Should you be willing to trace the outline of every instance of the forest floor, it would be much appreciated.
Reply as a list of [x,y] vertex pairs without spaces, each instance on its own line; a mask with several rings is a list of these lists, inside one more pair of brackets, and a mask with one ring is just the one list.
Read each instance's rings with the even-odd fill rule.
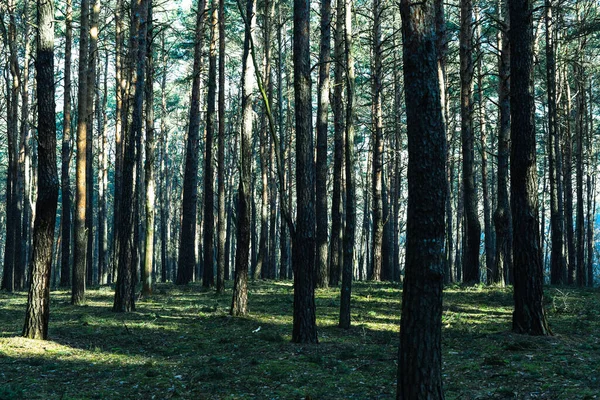
[[[394,284],[355,283],[353,295],[353,327],[348,331],[337,328],[339,289],[316,290],[316,299],[320,345],[299,345],[290,343],[293,295],[291,282],[252,282],[249,291],[250,316],[243,318],[228,317],[231,289],[222,295],[204,291],[196,284],[180,288],[169,284],[158,284],[152,297],[138,299],[136,312],[121,315],[110,312],[114,293],[107,287],[88,290],[86,306],[69,306],[69,291],[53,291],[51,295],[50,341],[34,341],[19,337],[24,317],[26,293],[0,293],[0,399],[248,399],[395,399],[401,292]],[[600,399],[600,291],[565,288],[546,288],[546,305],[554,337],[529,337],[510,333],[512,298],[511,289],[479,287],[471,288],[450,287],[445,290],[443,321],[443,370],[446,399]]]

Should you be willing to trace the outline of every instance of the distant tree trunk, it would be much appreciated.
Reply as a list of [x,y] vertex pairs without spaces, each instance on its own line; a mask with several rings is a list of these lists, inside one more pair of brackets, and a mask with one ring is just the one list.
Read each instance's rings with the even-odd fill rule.
[[317,121],[316,129],[317,133],[316,182],[316,265],[317,278],[316,287],[323,288],[328,286],[329,275],[328,270],[327,245],[328,241],[327,178],[328,171],[327,166],[328,113],[329,103],[331,53],[331,0],[322,0],[321,5],[321,24],[320,28],[321,36],[319,63],[319,76],[317,94],[318,98]]
[[225,89],[225,25],[224,0],[216,0],[216,6],[218,9],[218,43],[219,47],[218,66],[219,73],[218,84],[218,152],[217,156],[218,194],[218,211],[217,244],[217,282],[216,287],[217,293],[223,293],[225,288],[224,283],[229,266],[229,262],[225,255],[226,249],[227,224],[225,206],[226,201],[225,192]]
[[146,157],[145,162],[145,234],[144,257],[142,268],[142,295],[149,296],[152,292],[152,277],[154,256],[155,220],[155,179],[154,174],[155,154],[154,109],[153,105],[154,95],[153,87],[154,81],[154,64],[152,50],[154,32],[153,27],[152,18],[153,14],[152,1],[148,1],[148,11],[147,34],[146,44],[147,46],[147,55],[145,95],[146,102],[145,107],[145,127],[146,131],[145,150]]
[[98,206],[99,210],[98,215],[98,238],[99,242],[98,251],[98,284],[103,285],[108,283],[108,215],[107,204],[108,182],[108,152],[107,117],[106,113],[108,96],[108,49],[105,53],[103,98],[100,108],[100,102],[97,110],[99,125],[99,141],[100,145],[99,152],[99,187]]
[[330,274],[329,281],[329,286],[337,286],[339,282],[343,260],[343,234],[342,211],[343,202],[342,173],[344,158],[344,109],[343,100],[344,78],[345,63],[344,56],[344,0],[338,0],[336,10],[336,24],[334,40],[334,79],[332,103],[332,109],[334,117],[334,155],[333,178],[332,213],[332,221],[329,257],[330,257],[330,263],[329,270]]
[[193,279],[196,263],[195,248],[197,209],[197,173],[198,169],[200,116],[200,88],[202,79],[201,74],[204,11],[206,0],[198,0],[194,45],[194,57],[192,91],[190,107],[189,127],[187,136],[185,170],[183,192],[182,215],[177,276],[175,283],[180,285],[189,283]]
[[[584,251],[585,247],[584,236],[585,229],[584,225],[584,221],[583,166],[583,148],[585,132],[585,122],[586,106],[585,73],[583,65],[583,59],[580,64],[575,66],[574,70],[577,83],[577,101],[576,126],[576,146],[577,150],[576,155],[576,194],[577,198],[576,203],[576,280],[577,286],[585,286],[586,280],[585,266],[584,262],[585,258]],[[579,55],[583,50],[583,46],[581,46]]]
[[[382,184],[383,178],[383,137],[382,92],[382,73],[381,50],[381,23],[380,19],[382,10],[381,0],[373,0],[373,23],[372,40],[373,46],[372,55],[373,59],[372,64],[373,68],[372,77],[372,102],[373,138],[373,158],[372,181],[373,205],[372,260],[370,261],[372,273],[370,279],[377,281],[381,281],[382,265],[383,227],[384,223],[383,218]],[[353,121],[348,121],[349,125]]]
[[38,129],[38,196],[36,204],[36,217],[33,235],[34,240],[33,253],[30,266],[31,274],[31,283],[29,291],[23,336],[34,339],[47,339],[50,301],[50,279],[55,222],[59,187],[56,154],[56,132],[54,50],[54,25],[53,2],[49,0],[38,0],[37,15],[37,45],[36,64]]
[[165,37],[164,30],[161,39],[161,51],[163,59],[161,83],[161,113],[160,132],[161,138],[159,145],[161,150],[160,161],[159,185],[160,193],[160,215],[161,223],[160,227],[161,255],[161,282],[166,282],[169,278],[170,264],[169,249],[170,239],[168,234],[169,224],[167,185],[168,180],[167,173],[167,163],[168,135],[166,123],[167,113],[166,90],[166,79],[168,71],[168,55],[165,49]]
[[252,144],[253,113],[252,106],[254,91],[256,84],[254,66],[251,57],[251,42],[256,23],[255,11],[256,7],[256,0],[247,0],[245,18],[245,34],[242,64],[242,114],[239,157],[240,172],[236,218],[237,231],[236,240],[235,269],[235,279],[230,313],[234,316],[242,316],[248,314],[248,292],[247,288],[250,245],[250,220],[252,203],[251,186]]
[[549,162],[551,222],[551,260],[550,269],[551,273],[550,280],[552,284],[566,284],[566,261],[564,255],[564,220],[562,174],[562,160],[558,135],[556,93],[556,80],[555,39],[552,0],[545,0],[546,13],[545,17],[546,31],[546,66],[548,109],[548,155]]
[[486,119],[486,108],[484,94],[483,56],[482,43],[484,40],[481,27],[482,22],[482,18],[478,10],[476,11],[477,29],[478,34],[476,55],[477,59],[477,91],[479,114],[479,123],[481,147],[481,177],[482,195],[484,214],[484,236],[486,271],[486,279],[488,283],[492,283],[491,275],[495,265],[494,258],[495,255],[493,237],[493,228],[491,222],[490,198],[488,180],[488,145]]
[[545,314],[543,298],[543,272],[541,256],[538,214],[536,148],[534,117],[533,74],[533,55],[532,0],[508,0],[510,20],[511,86],[510,104],[511,114],[511,206],[514,235],[513,241],[514,257],[514,295],[515,307],[513,315],[513,332],[534,335],[546,335],[550,333]]
[[587,231],[586,236],[587,258],[586,262],[587,286],[594,287],[593,261],[594,247],[594,221],[596,213],[595,208],[595,175],[593,175],[593,161],[592,157],[593,143],[593,107],[592,86],[591,81],[588,87],[589,105],[589,109],[586,140],[586,148],[587,167],[586,171],[587,187]]
[[127,312],[135,310],[135,277],[136,273],[135,252],[135,245],[132,241],[135,227],[134,222],[134,216],[135,198],[138,194],[139,186],[134,188],[134,173],[136,162],[136,138],[141,137],[142,131],[143,105],[145,82],[147,41],[148,5],[148,0],[132,0],[132,21],[130,37],[130,48],[135,52],[132,58],[135,62],[135,69],[132,70],[131,83],[134,88],[134,96],[132,106],[131,124],[124,138],[124,149],[122,190],[124,194],[132,194],[121,196],[121,210],[131,210],[133,211],[120,213],[118,274],[113,308],[114,312]]
[[215,107],[217,79],[217,38],[218,11],[216,2],[213,0],[211,8],[209,59],[208,81],[206,127],[206,142],[204,164],[204,189],[203,193],[204,197],[203,240],[203,254],[204,265],[202,281],[202,285],[207,288],[214,286],[214,185],[213,142],[215,127],[216,107]]
[[510,129],[510,50],[508,34],[509,23],[507,6],[506,0],[499,0],[499,18],[505,23],[500,33],[501,37],[499,46],[501,50],[498,62],[499,68],[498,101],[499,106],[498,143],[497,207],[494,213],[494,222],[496,233],[496,249],[495,264],[492,273],[492,282],[504,285],[506,273],[512,269],[512,228],[508,189],[508,172]]
[[71,278],[70,273],[71,225],[71,200],[70,177],[71,143],[71,69],[72,47],[73,34],[72,31],[72,0],[67,0],[65,19],[65,54],[64,77],[64,94],[63,117],[63,134],[61,154],[62,155],[61,174],[61,271],[60,287],[69,287]]
[[567,271],[567,282],[571,285],[575,283],[576,253],[574,231],[573,198],[572,175],[573,177],[572,164],[572,142],[571,125],[572,111],[570,86],[567,77],[566,66],[563,72],[563,81],[565,85],[566,91],[564,98],[565,100],[565,128],[563,140],[563,145],[564,175],[563,179],[564,183],[565,207],[565,218],[567,245],[568,264]]
[[[399,281],[401,276],[400,251],[400,200],[402,191],[401,158],[401,149],[403,148],[402,131],[403,122],[400,111],[394,114],[394,139],[392,148],[395,149],[394,153],[394,164],[393,168],[394,182],[394,190],[392,194],[393,214],[393,241],[394,243],[393,256],[394,281]],[[400,61],[397,56],[398,52],[394,52],[394,71],[393,75],[394,95],[394,110],[402,110],[404,106],[402,99],[403,91],[401,84],[401,76],[402,72],[399,66]],[[395,33],[393,43],[396,48],[397,38],[398,34]],[[437,1],[441,5],[441,0]]]
[[411,3],[407,0],[402,0],[400,6],[402,18],[405,95],[407,118],[409,162],[408,167],[408,198],[406,244],[406,274],[403,287],[402,312],[398,368],[397,399],[443,399],[442,382],[441,342],[442,292],[444,267],[443,252],[445,232],[445,188],[447,178],[445,170],[446,158],[446,139],[439,82],[435,23],[437,7],[434,2]]
[[479,253],[481,230],[478,215],[477,197],[475,184],[474,167],[473,90],[473,84],[474,66],[472,50],[473,46],[473,7],[472,0],[461,0],[460,56],[461,102],[461,122],[463,165],[463,180],[465,216],[465,240],[463,272],[464,271],[463,281],[468,284],[474,284],[480,282]]
[[293,15],[294,20],[293,29],[293,39],[294,69],[293,74],[294,82],[296,145],[296,188],[297,210],[296,230],[293,234],[292,263],[294,274],[294,302],[292,342],[297,343],[318,343],[317,335],[314,292],[316,272],[315,267],[315,207],[314,152],[312,127],[310,40],[310,5],[308,1],[302,0],[294,0]]
[[80,24],[78,90],[77,133],[76,144],[77,148],[76,171],[76,190],[74,236],[74,256],[72,274],[72,284],[71,305],[81,305],[85,300],[86,278],[86,251],[87,243],[86,226],[87,200],[86,179],[87,157],[87,133],[88,125],[87,121],[89,117],[87,102],[88,81],[87,77],[88,71],[89,31],[89,0],[81,0],[81,19]]
[[354,99],[355,83],[354,60],[352,49],[352,0],[345,0],[345,20],[344,24],[346,64],[347,68],[347,95],[345,137],[345,162],[346,184],[346,221],[343,244],[343,265],[340,307],[339,328],[349,329],[351,324],[351,292],[353,276],[355,236],[356,224],[356,180],[354,168]]

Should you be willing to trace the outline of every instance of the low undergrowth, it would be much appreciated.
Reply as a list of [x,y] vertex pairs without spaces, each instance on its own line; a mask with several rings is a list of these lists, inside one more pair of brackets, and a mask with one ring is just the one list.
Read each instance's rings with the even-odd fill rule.
[[[291,282],[252,282],[249,295],[250,315],[245,318],[233,318],[228,315],[231,288],[222,296],[194,284],[187,287],[159,284],[151,297],[139,299],[136,312],[125,314],[111,313],[113,291],[107,287],[88,290],[86,306],[70,306],[68,291],[53,291],[51,297],[50,341],[34,341],[20,338],[27,294],[0,292],[0,399],[157,399],[174,398],[197,399],[284,399],[301,398],[324,399],[395,399],[400,302],[400,290],[393,284],[355,283],[353,298],[353,327],[348,331],[337,328],[339,289],[316,290],[316,298],[320,345],[290,344],[293,296]],[[443,361],[446,399],[596,399],[600,393],[600,297],[599,291],[568,288],[546,288],[546,304],[554,337],[529,337],[510,333],[512,298],[511,289],[478,287],[472,288],[451,287],[445,291],[443,322]]]

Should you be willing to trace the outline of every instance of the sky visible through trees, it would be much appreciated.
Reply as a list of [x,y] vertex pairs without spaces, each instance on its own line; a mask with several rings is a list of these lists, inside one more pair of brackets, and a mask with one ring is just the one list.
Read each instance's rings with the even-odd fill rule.
[[402,293],[397,389],[398,399],[442,398],[442,348],[443,290],[458,285],[467,289],[489,285],[513,290],[512,332],[544,337],[553,333],[543,289],[553,287],[593,288],[598,282],[598,93],[600,6],[591,0],[462,0],[421,2],[378,0],[166,0],[6,0],[0,7],[0,208],[1,289],[9,293],[28,292],[24,337],[47,339],[52,290],[69,290],[71,306],[85,306],[89,289],[112,288],[112,311],[119,313],[135,312],[138,301],[152,298],[157,282],[187,287],[201,281],[202,290],[229,297],[229,315],[241,318],[253,314],[251,284],[258,280],[293,282],[291,342],[301,344],[320,343],[316,294],[334,288],[339,294],[337,326],[349,332],[355,322],[352,281],[392,282]]

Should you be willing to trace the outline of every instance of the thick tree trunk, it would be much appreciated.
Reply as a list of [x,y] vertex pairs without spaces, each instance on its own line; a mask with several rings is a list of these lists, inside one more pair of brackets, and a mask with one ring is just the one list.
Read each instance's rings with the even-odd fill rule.
[[254,91],[256,84],[254,66],[251,57],[251,41],[256,22],[255,10],[256,6],[256,0],[247,0],[245,18],[245,34],[242,67],[242,114],[239,157],[240,155],[240,180],[238,193],[236,226],[237,224],[235,264],[235,279],[230,314],[236,316],[242,316],[248,314],[248,291],[247,287],[250,246],[250,222],[252,202],[251,185],[252,141],[253,113],[252,106]]
[[478,208],[474,172],[474,149],[473,108],[473,84],[474,66],[472,50],[473,46],[472,28],[473,10],[472,0],[461,0],[460,56],[461,100],[461,122],[463,169],[463,179],[465,223],[465,240],[463,272],[464,271],[463,281],[468,284],[474,284],[480,282],[479,259],[479,253],[481,230],[478,215]]
[[122,190],[124,194],[132,194],[121,196],[121,209],[133,211],[120,213],[118,271],[113,309],[116,312],[127,312],[135,310],[135,279],[136,271],[135,254],[136,250],[132,239],[134,235],[134,215],[135,199],[138,195],[139,187],[134,187],[134,173],[136,162],[136,139],[142,135],[143,101],[144,97],[147,47],[146,42],[148,7],[148,0],[132,0],[132,15],[136,15],[132,22],[130,38],[131,48],[135,51],[132,58],[135,62],[131,83],[134,88],[134,96],[132,106],[131,124],[124,138],[124,149]]
[[186,155],[183,191],[181,232],[180,237],[177,275],[175,283],[180,285],[190,283],[193,279],[196,262],[195,249],[197,214],[197,175],[199,159],[200,111],[201,64],[202,60],[203,28],[205,0],[199,0],[197,10],[194,45],[194,57],[192,91],[191,95],[189,124],[186,147]]
[[338,0],[336,10],[336,24],[334,40],[334,79],[332,108],[334,119],[334,155],[333,178],[332,211],[332,221],[329,258],[330,263],[329,270],[330,274],[329,279],[329,286],[337,286],[340,280],[341,268],[343,261],[342,247],[343,241],[343,233],[342,212],[343,200],[342,173],[344,158],[344,108],[343,101],[344,79],[345,64],[344,55],[344,36],[343,32],[344,28],[344,0]]
[[329,103],[331,52],[331,0],[322,0],[321,5],[321,19],[320,24],[321,37],[319,63],[319,76],[317,94],[317,122],[316,126],[317,136],[316,179],[316,267],[317,276],[316,286],[320,288],[327,287],[329,279],[327,246],[328,242],[327,177],[327,161],[328,115]]
[[[343,265],[340,307],[339,328],[349,329],[351,324],[351,292],[353,276],[355,238],[356,224],[356,180],[354,168],[354,115],[355,83],[354,60],[352,48],[352,0],[345,0],[344,26],[347,81],[347,93],[345,139],[346,208],[346,222],[343,243]],[[381,267],[381,256],[379,262]]]
[[446,142],[439,82],[435,24],[436,8],[434,2],[413,4],[406,0],[402,0],[400,7],[402,17],[405,93],[407,116],[409,163],[408,168],[408,195],[406,261],[406,276],[404,280],[398,368],[397,399],[443,399],[442,384],[441,339],[442,293],[444,267],[443,252],[445,229],[445,203],[446,191],[439,189],[446,186]]
[[37,25],[38,29],[36,63],[37,95],[38,126],[38,195],[36,206],[36,217],[33,235],[34,240],[33,253],[30,266],[31,272],[31,283],[29,291],[25,322],[23,330],[23,336],[34,339],[47,339],[48,329],[50,294],[50,279],[55,222],[59,187],[56,154],[56,126],[54,70],[54,25],[53,2],[49,0],[38,0],[37,15]]
[[61,271],[60,287],[69,287],[71,278],[70,269],[71,233],[71,200],[70,177],[71,143],[71,68],[72,46],[73,35],[72,30],[72,0],[67,0],[65,19],[65,54],[64,77],[63,131],[63,135],[61,153],[62,157],[61,172]]
[[314,289],[315,285],[315,225],[314,156],[312,125],[310,42],[310,5],[308,1],[302,0],[294,0],[293,15],[294,20],[293,29],[293,40],[294,68],[293,72],[295,103],[296,155],[296,189],[297,211],[296,229],[293,233],[292,264],[294,275],[294,296],[292,342],[299,343],[318,343],[316,323]]
[[543,298],[543,273],[541,256],[538,214],[536,148],[534,117],[533,74],[533,53],[532,0],[508,0],[510,20],[511,86],[510,104],[511,112],[511,206],[514,235],[513,241],[514,259],[514,295],[515,307],[513,315],[513,332],[534,335],[546,335],[550,333],[545,314]]

